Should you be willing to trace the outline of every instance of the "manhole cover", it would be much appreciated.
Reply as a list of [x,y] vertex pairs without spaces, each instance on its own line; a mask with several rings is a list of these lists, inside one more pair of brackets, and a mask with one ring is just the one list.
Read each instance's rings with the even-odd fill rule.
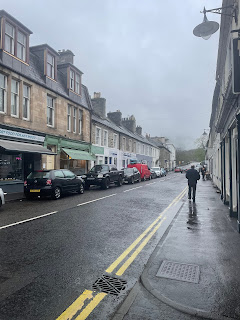
[[93,285],[93,289],[99,291],[114,295],[118,295],[121,291],[125,290],[127,282],[124,280],[119,279],[117,278],[111,277],[107,275],[103,275],[103,276],[97,279]]
[[156,276],[166,278],[183,281],[187,282],[198,283],[199,281],[200,270],[198,265],[188,264],[181,263],[164,260],[161,265],[160,269],[158,271]]

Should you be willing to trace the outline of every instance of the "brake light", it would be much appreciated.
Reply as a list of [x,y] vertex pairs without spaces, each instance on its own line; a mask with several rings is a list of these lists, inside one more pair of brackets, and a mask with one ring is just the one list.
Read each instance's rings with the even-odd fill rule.
[[27,185],[27,181],[25,179],[24,184],[25,188]]
[[52,185],[52,181],[53,180],[49,179],[46,181],[46,185]]

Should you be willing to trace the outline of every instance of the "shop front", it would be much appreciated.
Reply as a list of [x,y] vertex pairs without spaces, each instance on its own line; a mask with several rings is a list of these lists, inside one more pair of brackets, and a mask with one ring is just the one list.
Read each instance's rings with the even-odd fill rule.
[[49,154],[54,155],[54,153],[43,146],[44,139],[45,137],[41,135],[32,134],[24,132],[24,130],[19,129],[19,131],[11,130],[1,127],[0,130],[0,187],[3,191],[7,193],[7,198],[11,198],[11,194],[19,194],[23,192],[23,187],[24,181],[29,173],[34,170],[38,170],[42,168],[41,167],[42,154]]
[[91,162],[97,161],[96,160],[95,152],[100,150],[95,150],[91,144],[82,141],[78,141],[57,137],[50,136],[46,136],[44,144],[45,146],[53,151],[54,150],[57,154],[55,161],[49,156],[45,156],[45,165],[48,170],[50,166],[56,169],[69,169],[77,175],[81,175],[85,173],[89,170],[91,166]]

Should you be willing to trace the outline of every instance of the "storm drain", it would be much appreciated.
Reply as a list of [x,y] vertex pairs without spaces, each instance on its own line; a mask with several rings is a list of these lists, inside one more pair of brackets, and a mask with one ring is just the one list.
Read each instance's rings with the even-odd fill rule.
[[188,264],[181,263],[164,260],[160,268],[157,273],[157,276],[160,277],[172,279],[182,281],[194,283],[198,283],[199,281],[200,270],[198,265]]
[[107,275],[104,275],[97,279],[93,285],[93,289],[99,291],[113,295],[117,295],[122,292],[121,291],[125,290],[127,282],[123,280],[117,278],[111,277]]

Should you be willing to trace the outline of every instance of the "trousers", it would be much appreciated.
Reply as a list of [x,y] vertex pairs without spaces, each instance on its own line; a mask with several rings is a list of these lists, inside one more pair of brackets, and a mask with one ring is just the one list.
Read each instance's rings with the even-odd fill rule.
[[188,187],[189,188],[188,191],[188,198],[191,199],[191,193],[192,195],[193,200],[195,200],[196,192],[196,184],[189,184]]

